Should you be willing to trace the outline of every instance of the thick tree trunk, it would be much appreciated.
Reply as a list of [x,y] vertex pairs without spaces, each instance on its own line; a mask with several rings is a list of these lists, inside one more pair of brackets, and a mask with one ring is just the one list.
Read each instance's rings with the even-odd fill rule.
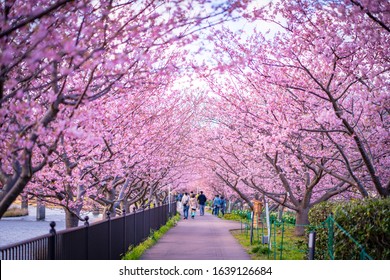
[[310,208],[304,208],[299,210],[298,210],[296,214],[296,218],[295,235],[298,236],[303,236],[305,233],[305,227],[309,224],[309,220],[308,215]]
[[2,217],[7,210],[16,199],[18,196],[23,190],[31,178],[31,176],[27,176],[27,175],[23,173],[23,174],[19,176],[15,176],[15,178],[11,178],[0,192],[0,218]]
[[73,213],[66,209],[65,210],[65,218],[66,226],[67,230],[69,228],[78,227],[79,220],[77,216]]

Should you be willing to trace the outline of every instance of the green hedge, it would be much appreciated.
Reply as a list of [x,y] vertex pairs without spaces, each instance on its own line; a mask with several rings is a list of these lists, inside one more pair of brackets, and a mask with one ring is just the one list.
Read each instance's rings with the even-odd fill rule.
[[[296,213],[287,211],[288,212],[283,212],[282,218],[285,223],[291,224],[295,225],[296,223]],[[270,222],[277,221],[278,219],[278,212],[271,212],[270,215]]]
[[318,204],[312,208],[309,212],[309,218],[310,226],[308,226],[307,231],[306,237],[310,231],[316,231],[316,243],[315,245],[316,249],[315,258],[321,260],[325,259],[329,259],[327,250],[328,246],[328,228],[326,225],[325,221],[329,215],[329,214],[334,212],[333,210],[337,205],[337,203],[329,202],[325,202]]
[[[328,246],[333,244],[334,256],[335,259],[360,259],[361,247],[354,242],[351,237],[361,245],[365,249],[366,253],[374,259],[382,260],[386,260],[390,259],[390,198],[385,199],[373,199],[355,200],[347,202],[327,202],[314,206],[309,213],[309,217],[310,225],[309,230],[316,229],[316,259],[329,259]],[[333,213],[333,218],[345,231],[341,230],[336,226],[334,226],[334,237],[333,242],[328,240],[329,224],[324,222],[330,213]]]

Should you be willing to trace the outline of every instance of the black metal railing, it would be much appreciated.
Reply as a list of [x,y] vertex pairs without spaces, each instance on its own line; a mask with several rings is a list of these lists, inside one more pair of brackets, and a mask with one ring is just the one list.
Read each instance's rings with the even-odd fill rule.
[[167,222],[170,217],[176,215],[176,201],[170,205],[166,204],[158,207],[147,209],[142,209],[129,214],[123,213],[124,214],[113,218],[108,214],[106,220],[97,222],[92,224],[88,224],[88,218],[83,226],[56,232],[55,227],[55,222],[50,223],[51,228],[49,234],[44,235],[21,242],[6,246],[0,247],[0,260],[117,260],[128,251],[128,247],[137,245],[150,235],[151,231],[158,229]]

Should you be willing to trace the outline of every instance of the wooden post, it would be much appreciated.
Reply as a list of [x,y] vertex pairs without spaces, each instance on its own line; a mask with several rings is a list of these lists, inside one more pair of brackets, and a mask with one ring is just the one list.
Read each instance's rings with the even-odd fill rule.
[[253,213],[253,226],[256,227],[258,226],[258,222],[260,217],[260,215],[262,211],[263,203],[261,201],[257,200],[252,200],[254,210],[253,208],[254,215]]

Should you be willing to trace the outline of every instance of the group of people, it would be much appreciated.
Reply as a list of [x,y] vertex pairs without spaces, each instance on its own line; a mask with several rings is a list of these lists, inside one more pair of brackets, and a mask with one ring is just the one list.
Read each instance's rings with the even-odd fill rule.
[[196,211],[198,207],[200,211],[200,216],[203,216],[207,199],[205,195],[204,195],[202,190],[198,196],[197,196],[192,192],[189,194],[186,192],[179,198],[183,208],[183,213],[184,219],[188,219],[189,211],[190,209],[191,211],[191,218],[194,219],[195,217]]
[[212,214],[216,216],[219,216],[220,211],[223,217],[224,213],[225,215],[226,207],[226,201],[224,197],[225,196],[222,196],[216,195],[213,201],[212,208],[213,209]]
[[[181,203],[183,210],[183,215],[184,219],[188,219],[189,213],[190,211],[191,218],[194,219],[195,217],[197,208],[199,208],[200,216],[204,215],[205,207],[207,200],[207,198],[201,190],[199,195],[195,195],[192,191],[189,195],[187,191],[186,193],[178,195],[177,200]],[[216,195],[212,203],[212,215],[218,216],[220,212],[223,216],[225,213],[226,205],[226,201],[223,196]]]

